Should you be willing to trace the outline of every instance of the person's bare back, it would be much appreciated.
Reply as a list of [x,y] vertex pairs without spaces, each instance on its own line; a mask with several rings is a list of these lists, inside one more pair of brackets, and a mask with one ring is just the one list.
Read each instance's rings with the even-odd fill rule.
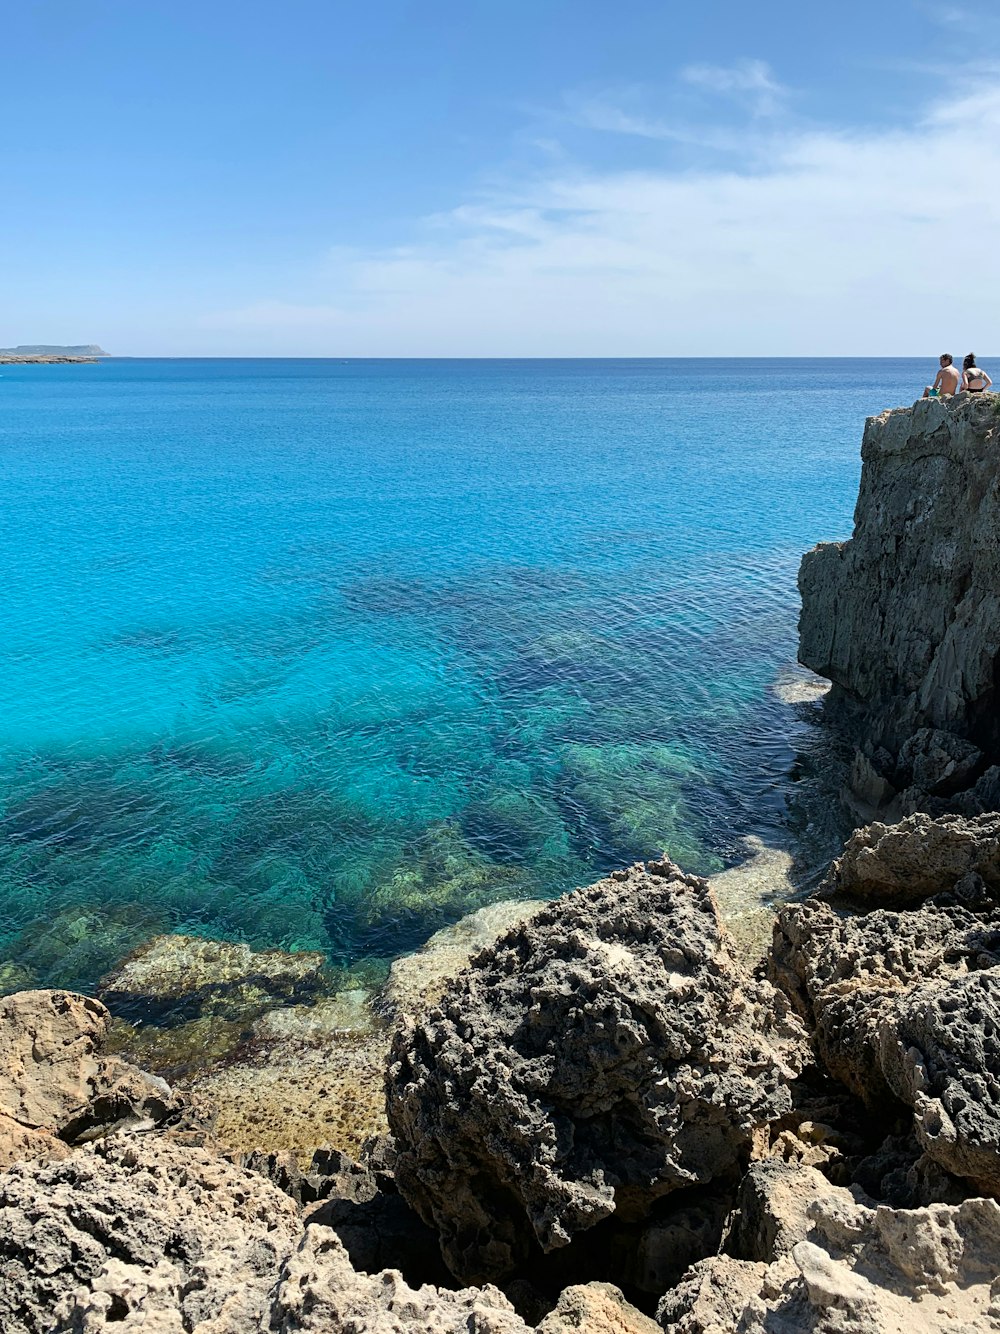
[[925,386],[923,397],[951,396],[957,392],[961,378],[960,374],[952,363],[954,358],[949,354],[942,354],[939,360],[940,368],[935,378],[933,386]]

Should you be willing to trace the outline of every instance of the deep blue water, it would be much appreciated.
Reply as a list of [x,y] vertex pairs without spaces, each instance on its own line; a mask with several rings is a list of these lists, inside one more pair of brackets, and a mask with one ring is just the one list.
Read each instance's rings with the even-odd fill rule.
[[686,867],[708,871],[733,858],[745,833],[771,834],[782,821],[794,718],[769,687],[795,653],[796,569],[804,548],[849,533],[864,416],[914,398],[932,366],[902,361],[118,361],[94,365],[0,367],[0,476],[3,500],[0,731],[0,984],[90,985],[134,944],[163,929],[245,939],[255,946],[322,947],[339,964],[384,960],[417,944],[438,926],[493,898],[560,892],[624,861],[666,848]]

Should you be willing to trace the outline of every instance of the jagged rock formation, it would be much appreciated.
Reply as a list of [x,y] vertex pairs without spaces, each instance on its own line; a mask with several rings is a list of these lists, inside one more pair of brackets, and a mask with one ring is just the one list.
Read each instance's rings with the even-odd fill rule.
[[875,1204],[858,1189],[836,1188],[812,1168],[753,1168],[743,1191],[744,1207],[754,1225],[734,1240],[737,1257],[719,1256],[701,1261],[661,1303],[658,1314],[661,1326],[678,1334],[776,1334],[777,1330],[807,1334],[968,1334],[1000,1328],[1000,1297],[996,1296],[1000,1271],[1000,1207],[995,1200],[969,1199],[957,1205],[935,1204],[922,1209],[898,1210]]
[[211,1153],[148,1137],[113,1137],[60,1163],[43,1166],[17,1164],[0,1179],[0,1326],[8,1334],[40,1334],[55,1330],[130,1329],[159,1317],[159,1328],[194,1330],[218,1319],[220,1330],[260,1330],[278,1267],[299,1239],[298,1211],[292,1201],[258,1177],[242,1172]]
[[631,868],[555,902],[484,950],[426,1017],[402,1024],[393,1045],[387,1079],[388,1114],[398,1146],[397,1181],[404,1196],[439,1233],[446,1262],[461,1280],[502,1278],[537,1251],[552,1251],[608,1217],[639,1218],[664,1194],[712,1181],[746,1158],[756,1137],[791,1108],[790,1084],[808,1057],[803,1032],[777,992],[743,972],[721,925],[708,884],[665,861]]
[[803,558],[799,579],[802,602],[799,657],[802,663],[834,683],[825,708],[852,728],[860,742],[852,778],[855,795],[868,809],[888,808],[893,815],[924,809],[938,815],[950,807],[971,814],[997,807],[1000,794],[1000,712],[995,698],[1000,667],[1000,415],[994,395],[962,395],[952,400],[927,400],[868,419],[862,445],[863,469],[852,540],[820,545]]
[[[395,1268],[359,1273],[335,1232],[313,1220],[305,1227],[295,1201],[257,1174],[209,1152],[154,1137],[115,1136],[56,1165],[18,1164],[0,1178],[0,1325],[5,1334],[97,1334],[101,1330],[181,1332],[192,1334],[328,1334],[336,1330],[361,1334],[526,1334],[530,1330],[501,1291],[490,1287],[454,1290],[426,1285],[411,1286]],[[591,1334],[646,1334],[656,1327],[609,1285],[590,1284],[567,1290],[539,1328],[546,1334],[564,1334],[584,1328]]]
[[[770,962],[771,979],[783,986],[812,1030],[824,1065],[872,1108],[891,1116],[895,1098],[914,1110],[914,1132],[927,1155],[949,1172],[968,1180],[979,1191],[1000,1195],[1000,909],[991,864],[995,848],[996,819],[934,822],[915,816],[897,831],[877,826],[854,837],[830,878],[835,888],[859,889],[863,898],[916,899],[937,883],[943,890],[910,910],[878,909],[843,917],[823,898],[785,907],[779,914]],[[914,865],[912,892],[906,892],[906,866]],[[899,850],[898,874],[890,869],[892,848]],[[920,866],[920,842],[928,846],[927,864]],[[989,886],[979,870],[992,877]]]
[[969,819],[949,815],[935,820],[923,814],[912,815],[891,826],[876,822],[855,831],[846,844],[842,856],[833,863],[823,887],[828,894],[843,894],[868,906],[911,904],[943,891],[953,890],[960,900],[976,901],[986,892],[1000,899],[1000,812]]

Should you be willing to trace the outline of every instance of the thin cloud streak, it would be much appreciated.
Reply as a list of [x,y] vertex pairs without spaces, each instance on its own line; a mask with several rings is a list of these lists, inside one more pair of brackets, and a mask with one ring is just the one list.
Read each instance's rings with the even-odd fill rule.
[[[213,327],[270,350],[363,355],[756,355],[921,354],[945,344],[988,347],[998,341],[991,305],[982,297],[1000,281],[1000,258],[988,242],[1000,222],[1000,82],[978,82],[928,109],[914,128],[852,134],[812,129],[773,134],[766,143],[764,167],[700,166],[695,170],[574,170],[561,165],[428,220],[421,239],[407,246],[365,253],[339,250],[325,273],[320,301],[279,302],[272,321],[267,302],[211,317]],[[977,247],[974,277],[959,259],[971,242]]]
[[776,81],[768,64],[758,59],[745,59],[729,66],[702,64],[689,66],[681,71],[681,78],[690,85],[718,94],[733,96],[746,103],[754,115],[769,116],[782,112],[791,90]]

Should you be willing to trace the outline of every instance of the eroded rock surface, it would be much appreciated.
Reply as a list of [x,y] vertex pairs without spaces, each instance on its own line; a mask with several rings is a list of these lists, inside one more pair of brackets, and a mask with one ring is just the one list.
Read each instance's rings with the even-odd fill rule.
[[[890,897],[919,897],[920,890],[942,882],[954,881],[952,888],[909,910],[876,909],[863,914],[842,916],[821,898],[785,907],[780,913],[769,965],[772,979],[790,995],[814,1036],[823,1064],[877,1114],[890,1117],[896,1098],[914,1111],[914,1133],[930,1158],[980,1191],[1000,1194],[1000,908],[978,871],[964,869],[971,863],[992,874],[984,860],[975,861],[985,841],[968,840],[965,821],[928,822],[920,819],[899,832],[879,826],[856,838],[832,879],[862,884],[871,898],[870,884],[888,885]],[[913,864],[916,895],[906,893],[906,866]],[[930,854],[922,867],[918,839],[923,828]],[[895,845],[904,851],[895,873],[890,850]]]
[[385,1270],[373,1275],[359,1274],[352,1267],[347,1252],[334,1233],[324,1227],[311,1225],[282,1270],[268,1326],[287,1334],[328,1334],[335,1330],[356,1331],[360,1334],[467,1334],[471,1329],[483,1334],[527,1334],[528,1328],[499,1289],[488,1287],[451,1291],[428,1286],[412,1289],[397,1270]]
[[298,1241],[300,1226],[295,1203],[261,1178],[243,1171],[208,1152],[148,1137],[114,1137],[54,1165],[18,1164],[0,1178],[0,1327],[8,1334],[46,1334],[55,1330],[143,1329],[182,1330],[214,1329],[238,1331],[264,1329],[269,1295],[280,1265]]
[[927,400],[868,419],[862,445],[862,472],[853,537],[846,543],[825,543],[804,556],[801,567],[800,662],[833,682],[826,709],[852,726],[861,742],[854,787],[868,804],[939,813],[962,791],[973,794],[958,807],[971,813],[992,808],[993,779],[977,794],[974,790],[1000,758],[1000,716],[995,699],[1000,650],[1000,424],[994,395],[960,396],[952,400]]
[[811,1168],[753,1171],[754,1222],[749,1258],[711,1257],[693,1267],[678,1286],[664,1297],[657,1314],[662,1327],[678,1334],[785,1334],[970,1334],[1000,1329],[1000,1206],[993,1199],[968,1199],[957,1205],[935,1204],[922,1209],[902,1210],[876,1205],[858,1190],[834,1187]]
[[749,1154],[756,1135],[791,1108],[790,1086],[807,1057],[804,1035],[780,994],[740,970],[706,882],[661,861],[631,868],[557,901],[483,951],[426,1016],[403,1025],[394,1041],[387,1078],[389,1120],[398,1145],[397,1180],[402,1193],[440,1236],[446,1261],[460,1280],[479,1281],[503,1277],[531,1254],[566,1246],[576,1234],[613,1215],[641,1219],[656,1199],[680,1188],[711,1182]]
[[252,951],[248,945],[180,935],[160,935],[140,947],[100,983],[99,995],[112,1011],[133,1021],[174,1023],[203,1014],[240,1017],[259,1012],[276,1002],[306,999],[321,990],[321,976],[326,960],[319,952]]
[[950,889],[966,900],[981,898],[984,891],[1000,900],[1000,812],[967,819],[951,815],[935,819],[925,814],[913,814],[892,825],[876,822],[855,831],[829,873],[823,889],[830,893],[842,893],[868,906],[911,904]]

